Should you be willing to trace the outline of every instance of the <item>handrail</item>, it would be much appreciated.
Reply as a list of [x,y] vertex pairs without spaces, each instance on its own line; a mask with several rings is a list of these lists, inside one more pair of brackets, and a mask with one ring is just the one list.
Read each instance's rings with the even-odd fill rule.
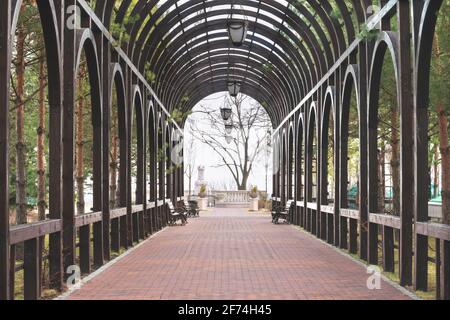
[[308,209],[317,210],[317,208],[318,204],[314,202],[307,202],[307,207]]
[[321,212],[332,214],[334,213],[334,207],[332,206],[323,206],[325,205],[321,206]]
[[140,212],[144,210],[144,206],[141,204],[137,205],[133,205],[131,211],[131,213],[135,213]]
[[428,236],[439,239],[443,240],[450,241],[450,225],[440,224],[441,223],[425,222],[416,222],[415,225],[415,230],[417,234]]
[[52,220],[47,220],[29,224],[25,224],[16,226],[12,226],[10,229],[10,244],[13,245],[50,234],[55,233],[61,231],[62,225],[62,221],[59,219],[54,219]]
[[376,224],[391,227],[396,229],[400,229],[401,225],[401,222],[400,217],[391,215],[374,213],[369,213],[369,221]]
[[357,220],[361,219],[360,218],[360,214],[359,210],[349,209],[340,209],[340,214],[341,216]]
[[80,227],[84,226],[98,222],[102,221],[103,212],[96,212],[92,213],[75,216],[75,227]]

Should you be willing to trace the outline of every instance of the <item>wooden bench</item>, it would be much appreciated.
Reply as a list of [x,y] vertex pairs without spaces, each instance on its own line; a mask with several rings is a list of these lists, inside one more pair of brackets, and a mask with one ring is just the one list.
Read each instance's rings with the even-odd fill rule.
[[272,209],[272,223],[277,224],[278,224],[280,219],[284,220],[287,223],[289,223],[289,212],[294,202],[293,200],[288,200],[290,201],[287,201],[285,206],[283,206],[278,202],[274,202],[275,204]]
[[195,201],[186,201],[185,199],[184,203],[186,210],[187,208],[188,216],[191,217],[199,217],[199,215],[200,211],[198,207],[198,203]]
[[187,222],[187,212],[179,208],[176,209],[173,205],[173,203],[169,200],[167,203],[170,211],[169,214],[169,219],[168,224],[172,226],[174,226],[175,225],[177,221],[181,221],[182,225],[185,225]]

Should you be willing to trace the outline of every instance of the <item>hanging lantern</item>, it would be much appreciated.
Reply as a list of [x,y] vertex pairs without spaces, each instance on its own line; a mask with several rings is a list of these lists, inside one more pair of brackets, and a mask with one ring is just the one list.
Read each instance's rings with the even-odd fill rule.
[[230,144],[231,143],[233,138],[231,137],[233,136],[227,135],[225,139],[226,139],[227,144]]
[[225,124],[225,133],[226,131],[227,135],[230,135],[231,134],[234,127],[233,124]]
[[247,36],[248,25],[248,21],[235,19],[230,18],[227,23],[227,26],[230,39],[234,46],[239,47],[243,45]]
[[236,81],[229,81],[227,85],[228,86],[228,90],[229,92],[232,97],[237,97],[241,89],[241,83]]
[[232,113],[232,111],[231,107],[223,107],[225,108],[221,108],[221,114],[222,118],[224,121],[228,121],[231,117]]

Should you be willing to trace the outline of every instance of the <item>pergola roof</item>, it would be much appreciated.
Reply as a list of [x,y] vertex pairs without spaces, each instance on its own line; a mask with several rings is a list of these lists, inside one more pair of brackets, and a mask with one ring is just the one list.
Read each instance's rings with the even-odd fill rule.
[[[152,86],[156,93],[169,110],[176,108],[190,110],[202,99],[215,92],[227,90],[227,81],[238,80],[242,82],[241,92],[254,98],[265,106],[275,126],[294,108],[334,63],[354,39],[359,25],[365,22],[363,7],[370,6],[371,0],[163,0],[106,0],[96,2],[96,12],[106,26],[123,26],[129,34],[129,38],[123,49],[143,73],[150,70],[155,76]],[[236,18],[245,18],[249,21],[248,36],[242,47],[234,48],[228,37],[226,23],[231,14]]]

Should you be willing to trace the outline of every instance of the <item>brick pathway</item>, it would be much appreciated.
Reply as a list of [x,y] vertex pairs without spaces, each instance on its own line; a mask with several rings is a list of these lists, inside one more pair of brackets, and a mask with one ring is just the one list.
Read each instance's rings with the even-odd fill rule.
[[215,212],[205,214],[199,219],[191,219],[186,227],[172,227],[162,232],[88,282],[80,290],[73,292],[69,299],[208,299],[396,299],[409,298],[384,281],[381,290],[368,290],[366,286],[368,275],[363,267],[307,234],[287,225],[272,225],[269,215],[251,214],[239,209],[216,209]]

